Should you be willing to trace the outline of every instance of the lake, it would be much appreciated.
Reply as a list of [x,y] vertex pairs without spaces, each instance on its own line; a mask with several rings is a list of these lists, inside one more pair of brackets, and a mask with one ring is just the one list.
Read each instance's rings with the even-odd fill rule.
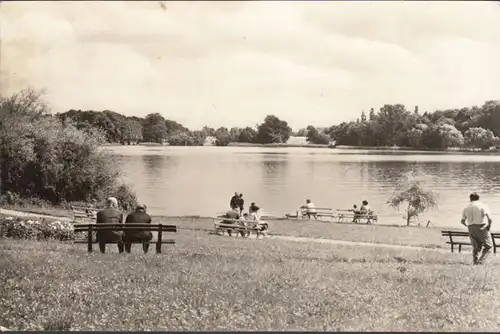
[[479,192],[482,201],[489,205],[493,212],[494,223],[499,221],[500,193],[500,155],[435,152],[416,152],[297,148],[211,147],[126,146],[108,147],[118,157],[124,178],[136,191],[140,202],[147,204],[149,213],[156,215],[190,215],[213,216],[217,213],[228,209],[230,197],[237,191],[243,193],[246,209],[252,201],[262,208],[266,214],[280,216],[294,211],[309,198],[319,207],[350,208],[366,199],[379,216],[379,222],[386,224],[403,224],[402,213],[388,206],[386,202],[394,190],[397,182],[408,170],[427,174],[431,179],[427,185],[439,194],[439,207],[421,217],[421,221],[430,219],[435,226],[459,226],[461,210],[468,202],[468,195],[473,191]]

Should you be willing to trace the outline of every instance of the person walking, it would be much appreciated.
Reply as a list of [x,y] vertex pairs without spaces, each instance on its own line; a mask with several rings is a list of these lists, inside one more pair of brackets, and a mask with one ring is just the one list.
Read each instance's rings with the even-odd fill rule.
[[[106,208],[98,212],[96,218],[96,224],[123,224],[123,213],[118,210],[118,203],[117,198],[111,197],[106,200]],[[105,253],[106,243],[111,242],[117,242],[118,249],[119,253],[123,253],[124,247],[122,240],[122,231],[97,231],[97,239],[101,253]]]
[[[473,264],[478,265],[483,264],[486,259],[489,255],[493,246],[492,238],[490,232],[492,221],[488,207],[479,201],[480,196],[474,192],[469,195],[470,203],[463,209],[461,223],[468,228],[470,238],[473,249]],[[480,258],[478,258],[482,248],[483,250]]]

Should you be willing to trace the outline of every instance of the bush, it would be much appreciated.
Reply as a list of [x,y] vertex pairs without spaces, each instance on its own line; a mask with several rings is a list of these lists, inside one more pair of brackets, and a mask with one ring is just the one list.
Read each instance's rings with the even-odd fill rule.
[[65,221],[53,221],[24,219],[19,217],[14,218],[12,217],[0,217],[0,237],[18,239],[41,240],[55,239],[56,240],[72,240],[75,238],[73,225],[69,222]]
[[114,193],[114,197],[117,198],[119,205],[123,210],[128,211],[134,210],[138,203],[135,193],[129,185],[125,184],[121,184]]
[[[47,113],[48,107],[42,100],[40,94],[29,89],[9,97],[0,99],[0,142],[1,184],[3,192],[7,190],[17,194],[22,198],[38,198],[58,205],[64,202],[87,202],[93,200],[102,200],[114,193],[130,192],[130,189],[124,191],[118,180],[120,175],[115,157],[109,152],[98,147],[105,141],[103,133],[95,129],[79,130],[67,122],[63,122]],[[135,196],[129,193],[126,197],[128,206]]]

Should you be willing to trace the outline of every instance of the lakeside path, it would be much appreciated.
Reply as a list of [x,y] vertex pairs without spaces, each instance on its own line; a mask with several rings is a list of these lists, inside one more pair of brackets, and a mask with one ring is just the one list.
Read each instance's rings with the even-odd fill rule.
[[[316,243],[336,245],[348,245],[352,246],[375,247],[380,248],[401,249],[416,250],[431,251],[445,253],[449,253],[448,249],[421,247],[417,246],[396,244],[380,243],[373,242],[351,241],[328,238],[308,237],[272,234],[265,238],[270,239],[306,243]],[[59,217],[50,215],[38,214],[0,208],[0,215],[4,215],[22,217],[29,217],[36,218],[34,217],[54,219],[64,221],[72,221],[72,219],[67,217]],[[181,227],[178,229],[195,230],[206,230],[203,228],[198,229],[196,228],[185,228]]]

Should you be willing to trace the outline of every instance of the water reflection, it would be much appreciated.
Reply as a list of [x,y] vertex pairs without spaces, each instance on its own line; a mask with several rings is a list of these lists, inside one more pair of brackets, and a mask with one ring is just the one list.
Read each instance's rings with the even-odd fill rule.
[[141,158],[145,167],[146,167],[147,172],[156,177],[161,177],[162,172],[169,172],[172,167],[176,166],[177,161],[178,157],[173,156],[157,155],[145,155],[141,157]]

